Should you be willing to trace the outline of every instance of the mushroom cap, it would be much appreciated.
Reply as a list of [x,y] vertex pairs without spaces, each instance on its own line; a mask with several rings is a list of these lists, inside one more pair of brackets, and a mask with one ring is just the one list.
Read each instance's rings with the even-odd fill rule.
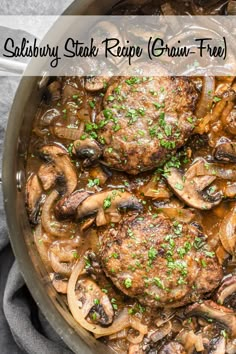
[[[62,146],[55,144],[46,145],[41,148],[39,152],[40,157],[52,165],[55,171],[56,178],[58,182],[64,182],[59,184],[66,185],[59,191],[65,194],[70,194],[76,189],[77,183],[77,175],[75,167],[70,160],[68,153]],[[52,173],[52,171],[49,172]],[[41,178],[42,180],[42,175]]]

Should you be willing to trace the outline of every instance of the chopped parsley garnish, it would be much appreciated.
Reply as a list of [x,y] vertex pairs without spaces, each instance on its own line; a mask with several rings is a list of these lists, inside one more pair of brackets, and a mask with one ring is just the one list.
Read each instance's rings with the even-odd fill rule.
[[105,198],[103,202],[103,207],[104,209],[108,209],[111,205],[111,196],[109,196]]
[[63,114],[63,118],[62,116],[63,119],[67,119],[67,109],[63,109],[62,112]]
[[213,97],[213,102],[217,103],[217,102],[221,101],[221,98],[220,98],[216,96]]
[[137,77],[132,77],[129,79],[125,80],[126,83],[131,86],[135,84],[139,84],[141,82],[141,78]]
[[182,184],[178,183],[176,183],[175,186],[176,189],[180,191],[182,191],[184,187]]
[[126,278],[124,282],[124,284],[127,289],[131,287],[132,285],[132,280],[130,278]]
[[78,259],[79,257],[79,255],[77,251],[74,251],[72,252],[73,258]]
[[100,182],[99,178],[94,178],[96,179],[91,180],[93,179],[89,179],[88,182],[87,186],[90,187],[90,188],[95,186],[95,185],[99,186]]
[[93,110],[95,107],[95,102],[93,101],[89,101],[89,105]]
[[107,99],[107,101],[110,101],[111,102],[115,100],[115,97],[113,95],[109,95]]
[[151,247],[148,252],[148,257],[149,259],[148,264],[151,265],[153,261],[156,257],[158,252],[157,251],[155,248]]
[[160,289],[164,289],[164,285],[162,281],[161,282],[160,278],[156,277],[154,277],[154,281],[155,285],[157,285]]

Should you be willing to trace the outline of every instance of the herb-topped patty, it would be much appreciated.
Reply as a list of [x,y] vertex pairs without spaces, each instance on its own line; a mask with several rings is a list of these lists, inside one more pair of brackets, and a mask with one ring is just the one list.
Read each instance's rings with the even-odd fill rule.
[[191,134],[196,124],[196,120],[194,116],[194,112],[198,96],[197,92],[193,83],[188,78],[168,77],[122,77],[109,86],[103,100],[103,109],[96,118],[96,132],[98,140],[104,145],[103,156],[105,161],[110,167],[130,173],[134,174],[157,167],[164,162],[179,148],[183,145]]
[[105,273],[122,292],[139,300],[141,304],[156,307],[177,307],[198,300],[202,294],[210,292],[218,286],[222,276],[222,270],[214,253],[207,244],[205,235],[195,226],[171,220],[162,215],[148,213],[141,216],[133,216],[125,218],[116,229],[110,228],[101,233],[100,242],[101,242],[100,255]]

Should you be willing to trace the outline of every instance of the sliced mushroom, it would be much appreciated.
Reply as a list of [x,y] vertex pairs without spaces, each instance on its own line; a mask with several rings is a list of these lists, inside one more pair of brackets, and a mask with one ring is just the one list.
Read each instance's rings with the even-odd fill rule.
[[40,150],[40,156],[54,167],[57,177],[57,182],[65,182],[65,187],[61,192],[64,194],[71,194],[75,189],[77,185],[77,176],[75,168],[71,162],[67,152],[65,149],[57,145],[45,145]]
[[160,349],[159,354],[186,354],[186,352],[184,348],[180,343],[173,341],[166,344]]
[[225,307],[221,306],[210,300],[206,300],[201,303],[196,303],[192,305],[189,306],[185,311],[186,316],[199,316],[204,318],[217,321],[217,323],[228,330],[232,336],[236,336],[236,318],[234,312],[234,311]]
[[115,190],[109,190],[94,194],[81,203],[77,210],[77,215],[78,221],[88,216],[96,214],[96,222],[97,226],[101,226],[106,224],[108,222],[119,222],[121,217],[120,216],[119,210],[122,209],[142,210],[142,205],[135,196],[125,191]]
[[47,88],[46,95],[49,101],[55,101],[60,99],[61,97],[61,83],[58,81],[53,81],[53,82],[49,84]]
[[226,119],[226,123],[227,123],[225,127],[225,130],[231,134],[236,135],[236,109],[234,108],[230,113]]
[[74,143],[73,153],[79,158],[84,159],[84,164],[85,166],[89,166],[92,162],[97,160],[101,157],[102,153],[102,150],[97,141],[87,138],[84,140],[76,140]]
[[218,144],[217,145],[214,151],[214,157],[218,160],[224,162],[230,162],[235,163],[236,161],[236,142],[226,141]]
[[182,200],[188,205],[194,208],[202,210],[208,210],[212,208],[220,203],[223,197],[221,193],[218,193],[212,198],[203,191],[208,186],[214,181],[216,177],[205,175],[207,176],[195,177],[191,175],[189,171],[184,175],[176,168],[172,168],[167,171],[166,175],[166,179],[169,185],[177,196]]
[[217,293],[217,302],[222,305],[226,303],[228,304],[229,303],[234,309],[236,305],[236,276],[230,276],[226,278],[225,278],[222,284],[218,290]]
[[85,318],[90,315],[90,320],[103,326],[110,325],[113,321],[114,315],[114,311],[111,303],[107,295],[101,291],[100,287],[93,281],[88,278],[78,280],[76,287],[76,293],[78,300],[79,306],[81,309],[83,317]]
[[75,191],[75,192],[68,196],[64,196],[63,198],[59,200],[55,207],[55,214],[59,219],[63,219],[75,216],[77,208],[91,193],[83,191]]
[[69,279],[64,277],[60,274],[58,273],[52,273],[51,272],[50,277],[52,281],[52,284],[55,289],[58,293],[66,294],[67,292],[68,280]]
[[50,189],[55,186],[57,179],[57,173],[54,166],[51,164],[42,164],[39,169],[38,172],[38,176],[40,180],[44,190],[46,191]]
[[38,222],[39,215],[40,211],[40,207],[43,201],[42,190],[42,188],[39,181],[38,176],[34,174],[28,179],[26,186],[26,201],[29,215],[29,219],[31,223],[36,225]]
[[99,91],[105,88],[106,88],[108,82],[110,78],[109,76],[91,76],[86,78],[85,89],[88,91],[92,92]]

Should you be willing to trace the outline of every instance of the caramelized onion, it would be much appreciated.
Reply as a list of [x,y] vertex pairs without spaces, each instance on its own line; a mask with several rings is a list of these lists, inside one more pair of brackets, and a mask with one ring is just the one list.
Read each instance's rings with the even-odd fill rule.
[[136,318],[132,318],[131,316],[130,320],[130,324],[132,328],[139,332],[139,334],[138,336],[134,336],[130,334],[128,334],[127,339],[130,343],[134,344],[138,344],[142,342],[144,335],[147,334],[148,330],[147,326],[140,323],[142,322]]
[[221,223],[219,231],[219,236],[222,244],[225,249],[229,254],[234,255],[236,243],[236,229],[235,231],[236,225],[236,206],[234,206],[226,215]]
[[203,77],[203,82],[201,96],[197,106],[195,114],[197,118],[201,118],[205,117],[210,110],[212,106],[212,102],[215,89],[215,78],[210,76],[205,76],[207,77]]
[[167,186],[159,181],[158,181],[156,176],[154,176],[148,183],[140,188],[140,190],[144,195],[145,196],[150,197],[154,199],[168,199],[171,197],[171,193]]
[[47,270],[51,268],[48,257],[48,249],[51,241],[48,237],[43,231],[42,229],[41,222],[36,228],[34,232],[34,241],[40,256]]
[[205,133],[209,131],[209,126],[208,128],[209,123],[217,121],[217,119],[219,119],[224,109],[227,104],[227,101],[222,99],[222,100],[217,103],[216,104],[212,110],[212,112],[208,113],[202,120],[195,129],[194,132],[200,134],[201,134]]
[[223,264],[225,260],[229,257],[229,255],[225,250],[223,246],[219,245],[216,250],[216,253],[215,251],[218,260],[221,265]]
[[74,141],[80,139],[81,135],[83,134],[84,128],[84,123],[82,122],[79,127],[80,128],[70,128],[66,127],[58,126],[53,127],[53,134],[59,138],[70,140]]
[[41,219],[42,221],[42,225],[46,232],[54,236],[59,237],[67,237],[70,235],[75,233],[75,224],[69,223],[64,223],[66,222],[61,223],[57,221],[52,210],[55,202],[60,194],[55,190],[50,193],[52,194],[47,196],[46,200],[42,209],[42,215]]
[[147,336],[155,343],[161,340],[165,337],[170,333],[172,329],[172,325],[171,321],[168,321],[165,323],[160,327],[152,333],[150,333],[150,335]]
[[227,180],[236,181],[236,170],[235,166],[228,164],[227,166],[223,164],[212,163],[208,163],[203,159],[198,163],[194,164],[195,174],[197,176],[209,176],[218,177],[218,178]]
[[109,340],[116,340],[125,339],[127,336],[127,329],[128,328],[124,329],[116,333],[112,334],[109,336]]
[[180,222],[184,222],[187,223],[191,222],[194,216],[194,214],[190,209],[176,208],[170,208],[166,207],[168,208],[161,208],[157,210],[168,216],[170,219],[174,219]]
[[120,331],[125,328],[130,327],[130,321],[127,309],[124,309],[115,320],[111,326],[104,328],[98,325],[87,322],[78,306],[76,292],[75,294],[75,289],[78,278],[84,268],[85,264],[83,256],[80,261],[76,264],[73,270],[68,283],[68,289],[67,296],[69,308],[74,318],[82,327],[95,334],[97,338],[110,335]]

